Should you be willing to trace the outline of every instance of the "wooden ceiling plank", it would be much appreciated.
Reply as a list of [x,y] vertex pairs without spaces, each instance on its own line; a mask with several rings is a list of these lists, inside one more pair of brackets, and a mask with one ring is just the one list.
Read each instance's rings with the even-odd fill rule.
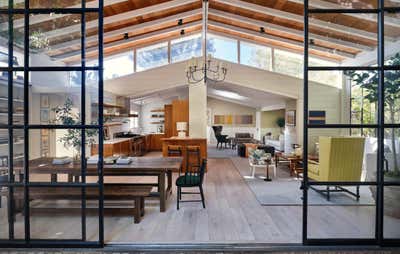
[[[130,11],[115,15],[109,16],[104,18],[104,25],[122,21],[127,19],[131,19],[137,17],[143,16],[151,13],[158,12],[165,10],[170,9],[184,5],[198,2],[198,0],[174,0],[166,2]],[[44,33],[46,37],[50,39],[55,38],[59,36],[68,34],[76,32],[79,32],[81,28],[81,24],[77,24],[75,25],[69,26],[57,29],[50,31]],[[90,29],[98,27],[98,20],[94,20],[86,23],[86,29]]]
[[[301,23],[305,22],[303,16],[288,12],[267,7],[256,4],[251,3],[238,0],[213,0],[216,2],[227,5],[245,9],[247,10],[266,15],[278,17],[283,19],[290,20]],[[374,33],[342,25],[315,19],[310,20],[310,25],[321,28],[321,29],[330,30],[342,33],[346,33],[354,37],[359,37],[377,41],[378,37],[376,33]],[[387,36],[385,36],[386,40],[393,42],[395,41],[395,38]]]
[[[344,7],[341,5],[330,2],[319,0],[313,0],[309,2],[309,6],[316,8],[323,9],[351,9],[351,6],[350,8]],[[373,14],[361,13],[345,13],[341,15],[343,15],[350,16],[355,18],[373,22],[377,23],[377,15]],[[385,25],[388,25],[396,27],[400,27],[400,20],[392,17],[386,16],[385,17]],[[288,1],[300,4],[304,4],[304,0],[288,0]]]
[[[298,30],[287,27],[274,24],[238,15],[222,11],[211,9],[209,12],[210,14],[224,18],[234,20],[251,25],[255,25],[260,27],[264,27],[266,31],[273,30],[278,32],[282,32],[293,35],[303,37],[304,35],[303,31]],[[310,33],[309,35],[311,39],[321,40],[326,42],[341,45],[350,48],[358,50],[372,51],[375,48],[364,45],[342,40],[316,34]]]
[[[52,20],[63,17],[69,16],[72,14],[56,14],[52,15],[35,15],[30,17],[29,20],[29,24],[32,25]],[[108,0],[104,2],[104,7],[110,6],[119,3],[127,1],[128,0]],[[14,21],[14,28],[19,28],[24,27],[24,19],[22,18],[23,19],[18,19]],[[98,6],[98,0],[94,0],[96,1],[87,2],[86,7],[87,8],[97,8]],[[0,31],[3,31],[8,29],[7,24],[2,24],[0,27]],[[78,4],[67,7],[65,8],[81,8],[82,4]]]
[[[104,38],[114,37],[119,35],[123,36],[126,33],[134,33],[146,28],[149,28],[155,25],[166,23],[173,21],[181,19],[186,19],[186,18],[201,14],[202,9],[199,8],[191,11],[180,13],[160,19],[154,20],[123,28],[107,32],[103,34]],[[49,52],[66,48],[70,47],[74,45],[78,45],[81,43],[81,39],[77,39],[69,41],[63,42],[59,44],[53,45],[50,47]],[[97,34],[95,35],[86,37],[86,43],[90,43],[98,40]]]
[[[262,34],[262,33],[251,30],[241,28],[234,26],[229,25],[218,22],[213,21],[209,21],[209,26],[214,26],[244,34],[276,41],[294,45],[296,46],[303,47],[304,45],[302,42],[296,41],[275,36],[266,34]],[[343,57],[350,58],[355,58],[355,55],[353,54],[348,53],[340,51],[334,50],[314,45],[309,45],[310,49],[312,49],[324,52],[328,52],[331,54],[335,54]]]
[[[117,41],[110,43],[104,45],[104,49],[130,43],[136,41],[143,40],[158,36],[158,35],[166,33],[170,33],[197,26],[202,25],[202,21],[201,20],[193,22],[189,23],[188,23],[181,26],[176,26],[160,30],[145,34],[129,38],[130,39]],[[73,57],[78,55],[81,54],[80,50],[75,50],[70,52],[58,55],[52,57],[60,60]],[[93,52],[97,52],[99,47],[95,46],[93,47],[87,48],[86,53],[89,54]]]

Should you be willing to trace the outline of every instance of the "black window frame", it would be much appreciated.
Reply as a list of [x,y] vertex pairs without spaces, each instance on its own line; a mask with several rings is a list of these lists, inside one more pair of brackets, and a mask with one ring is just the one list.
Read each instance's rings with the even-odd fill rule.
[[[383,173],[384,163],[384,132],[386,128],[400,128],[400,124],[390,123],[384,123],[384,79],[385,71],[391,70],[400,71],[400,66],[385,66],[385,13],[400,12],[400,7],[385,7],[385,0],[377,0],[378,8],[374,9],[321,9],[309,7],[309,0],[304,0],[304,81],[303,90],[304,94],[303,117],[303,154],[308,155],[308,139],[309,129],[356,129],[371,128],[377,131],[378,148],[377,167],[377,178],[376,182],[367,181],[363,182],[316,182],[308,180],[308,161],[307,156],[303,156],[304,170],[304,177],[302,182],[303,192],[303,223],[302,236],[304,245],[369,245],[392,246],[400,246],[400,239],[384,238],[384,187],[389,186],[400,186],[400,182],[385,182]],[[376,124],[336,124],[314,125],[308,123],[309,105],[309,71],[332,71],[334,70],[345,71],[376,71],[379,73],[378,90],[378,116]],[[378,44],[377,51],[378,66],[323,66],[319,67],[313,66],[309,66],[309,50],[310,46],[309,25],[309,18],[310,14],[331,14],[333,13],[339,14],[354,13],[368,13],[377,15],[378,32],[377,37]],[[376,202],[375,227],[374,238],[308,238],[308,191],[311,186],[322,186],[347,185],[376,186],[377,191]]]
[[[0,129],[8,131],[9,148],[8,163],[9,168],[8,177],[8,182],[0,185],[9,189],[8,206],[8,224],[8,239],[0,239],[0,248],[21,247],[25,248],[78,247],[104,247],[104,215],[103,176],[103,124],[104,120],[103,111],[104,84],[103,79],[103,37],[104,15],[103,10],[104,0],[99,0],[98,8],[86,8],[86,0],[81,0],[81,8],[30,8],[30,0],[24,0],[24,8],[14,8],[14,0],[8,0],[8,9],[0,9],[0,14],[8,15],[8,67],[0,67],[0,71],[8,73],[8,124],[0,124]],[[81,143],[85,144],[85,129],[98,129],[99,145],[98,183],[86,183],[86,174],[85,145],[81,149],[81,173],[82,181],[78,183],[69,182],[65,183],[39,183],[29,181],[29,140],[30,130],[53,129],[81,129]],[[81,206],[81,238],[69,240],[37,239],[32,239],[30,233],[30,216],[24,216],[24,225],[25,231],[24,239],[14,239],[14,212],[13,187],[24,187],[24,215],[30,215],[29,188],[52,187],[62,187],[80,188],[82,193]],[[81,71],[81,123],[77,125],[53,125],[29,124],[29,72],[56,72],[59,71],[66,72]],[[29,65],[29,19],[31,14],[52,14],[50,13],[65,14],[81,14],[81,66],[69,66],[61,67],[47,66],[33,67]],[[99,232],[97,241],[86,241],[86,187],[94,187],[99,190],[98,209],[98,222]],[[86,66],[86,29],[85,18],[87,13],[96,13],[98,17],[98,66],[92,67]],[[96,71],[98,75],[98,119],[97,124],[86,124],[86,81],[86,71]],[[23,72],[24,76],[23,86],[24,94],[24,109],[23,124],[14,124],[13,119],[13,97],[13,80],[12,73],[16,71]],[[15,182],[13,166],[13,147],[12,143],[14,130],[22,130],[24,134],[24,173],[23,182]],[[17,67],[13,66],[14,38],[13,18],[15,14],[24,15],[24,67]]]

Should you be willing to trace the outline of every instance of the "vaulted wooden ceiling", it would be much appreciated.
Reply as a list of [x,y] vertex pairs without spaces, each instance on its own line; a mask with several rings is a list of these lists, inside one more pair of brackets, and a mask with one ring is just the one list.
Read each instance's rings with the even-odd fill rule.
[[[202,31],[204,11],[202,0],[105,0],[104,15],[104,47],[106,55],[120,52],[128,49],[142,46],[179,37],[183,28],[186,35]],[[209,0],[207,22],[208,31],[223,35],[302,53],[303,49],[303,0]],[[315,14],[311,16],[310,23],[311,54],[338,61],[354,57],[362,52],[374,50],[377,45],[377,18],[375,14],[337,14]],[[37,15],[30,18],[30,31],[40,31],[50,40],[50,47],[45,51],[48,55],[68,63],[72,63],[80,60],[80,39],[81,19],[80,15]],[[377,6],[377,0],[360,0],[347,2],[354,2],[353,6],[343,6],[341,0],[310,0],[310,8],[373,8]],[[97,14],[86,14],[87,58],[97,56],[97,33],[98,25]],[[388,13],[385,19],[385,34],[387,42],[396,42],[400,37],[400,13]],[[57,6],[51,6],[54,1],[46,0],[31,0],[31,6],[41,7],[45,6],[56,7],[80,7],[80,0],[73,0],[57,1]],[[23,29],[23,19],[15,19],[14,24],[15,29]],[[87,1],[87,7],[97,7],[98,0]],[[398,1],[386,0],[387,6],[400,6]],[[7,24],[3,22],[0,26],[0,31],[5,31]],[[264,33],[260,32],[261,26],[265,29]],[[178,25],[179,19],[183,20],[182,24]],[[18,4],[19,0],[13,0]],[[124,34],[128,34],[128,40]]]

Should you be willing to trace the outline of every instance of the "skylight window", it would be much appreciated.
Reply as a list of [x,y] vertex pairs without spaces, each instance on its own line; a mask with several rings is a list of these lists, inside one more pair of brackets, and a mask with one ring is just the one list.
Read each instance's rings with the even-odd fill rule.
[[143,48],[137,50],[137,64],[136,69],[137,71],[141,71],[161,66],[165,65],[169,63],[168,58],[168,42],[164,42],[147,47]]

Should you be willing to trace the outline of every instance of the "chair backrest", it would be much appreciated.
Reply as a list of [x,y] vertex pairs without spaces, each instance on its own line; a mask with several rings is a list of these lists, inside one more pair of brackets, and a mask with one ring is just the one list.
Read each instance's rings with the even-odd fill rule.
[[321,178],[331,181],[360,181],[361,178],[364,149],[365,138],[359,137],[319,137],[320,153],[319,163]]
[[192,168],[192,170],[188,171],[185,172],[185,184],[196,186],[194,185],[201,185],[203,182],[207,161],[206,159],[203,159],[201,164],[200,167]]
[[221,135],[223,127],[224,126],[212,126],[214,133],[216,137]]
[[180,146],[173,145],[169,145],[168,148],[168,156],[171,157],[181,157],[182,155],[182,147]]

